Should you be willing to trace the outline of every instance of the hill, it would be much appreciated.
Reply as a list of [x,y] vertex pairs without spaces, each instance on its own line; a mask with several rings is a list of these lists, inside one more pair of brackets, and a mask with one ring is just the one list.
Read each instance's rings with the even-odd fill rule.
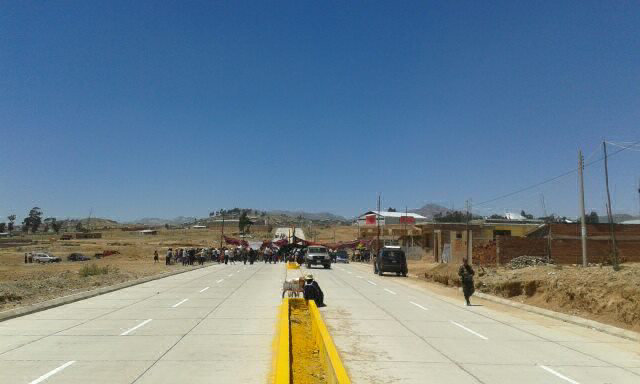
[[429,203],[418,209],[409,210],[409,212],[419,214],[431,220],[435,215],[440,214],[444,215],[451,211],[451,210],[443,206],[433,203]]

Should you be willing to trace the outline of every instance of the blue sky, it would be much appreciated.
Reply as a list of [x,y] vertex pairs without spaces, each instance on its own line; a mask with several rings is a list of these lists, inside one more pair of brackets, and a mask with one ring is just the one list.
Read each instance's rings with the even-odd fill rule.
[[[340,2],[280,1],[276,2],[106,1],[2,1],[0,7],[0,215],[23,214],[36,204],[49,216],[76,217],[93,214],[123,220],[147,216],[205,215],[211,209],[236,207],[325,211],[351,216],[374,207],[377,193],[382,191],[385,207],[416,207],[430,201],[462,209],[467,198],[482,202],[576,167],[578,147],[596,159],[602,138],[616,142],[640,140],[640,4],[636,2],[462,2]],[[541,215],[541,194],[549,212],[577,215],[576,177],[570,176],[536,189],[482,206],[478,213],[525,209]],[[638,212],[637,182],[640,175],[640,152],[627,150],[610,159],[611,181],[615,211]],[[604,212],[603,164],[599,162],[586,170],[587,207]]]

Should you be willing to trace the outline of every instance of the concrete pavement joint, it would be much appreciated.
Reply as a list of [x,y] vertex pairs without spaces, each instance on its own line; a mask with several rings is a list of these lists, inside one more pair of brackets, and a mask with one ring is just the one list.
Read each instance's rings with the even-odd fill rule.
[[[599,361],[607,365],[621,369],[636,376],[640,376],[640,373],[632,370],[627,367],[620,366],[616,364],[606,361],[600,358],[550,339],[544,337],[532,332],[504,322],[491,317],[471,310],[465,307],[460,307],[457,305],[435,293],[425,290],[424,294],[432,298],[459,310],[474,314],[480,317],[494,321],[505,326],[510,327],[519,331],[553,344],[561,348],[567,349]],[[526,309],[511,304],[516,304],[508,300],[504,300],[511,303],[503,303],[501,299],[494,297],[498,303],[506,304],[506,305],[526,310]],[[416,287],[403,283],[395,282],[399,284],[405,285],[405,288],[412,289],[416,289]],[[539,309],[541,311],[545,311],[554,314],[558,314],[556,312]],[[562,320],[561,318],[552,316],[547,316],[558,320]],[[483,295],[479,297],[490,296],[491,295],[477,294],[475,295]],[[584,325],[580,324],[576,323],[576,325]],[[621,335],[613,335],[617,337]],[[356,268],[361,269],[361,268],[353,266]]]
[[[23,344],[15,346],[15,347],[2,352],[0,352],[0,356],[30,344],[34,343],[47,337],[52,336],[58,335],[64,332],[69,330],[83,325],[107,315],[109,315],[116,312],[136,305],[142,302],[150,299],[155,296],[148,296],[150,297],[142,298],[134,302],[119,308],[115,308],[111,311],[86,320],[74,325],[60,330],[47,335],[42,335],[42,337],[37,338]],[[186,281],[186,283],[190,282],[206,277],[212,273],[221,272],[223,271],[217,271],[213,271],[203,276],[197,276],[193,278]],[[183,271],[179,273],[175,273],[163,277],[171,277],[180,273],[189,272],[197,270],[204,269],[204,268],[196,268],[191,270]],[[168,287],[162,292],[166,292],[174,287]],[[121,289],[129,287],[122,287],[113,291]],[[214,266],[206,267],[205,268],[209,268]]]
[[131,383],[136,383],[152,368],[179,343],[200,324],[212,313],[217,309],[224,303],[248,281],[250,281],[252,276],[253,276],[264,267],[260,266],[261,267],[257,269],[246,279],[237,287],[228,293],[226,297],[221,302],[216,305],[203,317],[192,327],[183,335],[170,347],[149,366]]
[[37,303],[0,312],[0,322],[6,320],[42,311],[93,297],[101,295],[148,282],[196,270],[209,267],[196,267],[193,268],[150,276],[117,284],[88,291],[73,294]]
[[[461,370],[481,384],[487,384],[475,375],[463,367],[463,366],[441,350],[430,343],[423,337],[408,327],[395,316],[387,310],[379,305],[377,303],[370,299],[354,286],[347,281],[344,282],[349,286],[362,297],[371,304],[379,309],[398,322],[404,329],[418,338],[435,350],[448,360],[455,365]],[[339,276],[338,278],[342,280]]]

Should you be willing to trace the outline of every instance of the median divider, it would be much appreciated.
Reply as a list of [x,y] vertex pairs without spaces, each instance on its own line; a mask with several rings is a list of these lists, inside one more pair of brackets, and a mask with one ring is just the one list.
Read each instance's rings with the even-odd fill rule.
[[274,342],[274,354],[272,383],[279,384],[325,383],[336,384],[350,384],[350,380],[319,310],[313,301],[308,302],[300,298],[285,298],[281,304],[276,335]]

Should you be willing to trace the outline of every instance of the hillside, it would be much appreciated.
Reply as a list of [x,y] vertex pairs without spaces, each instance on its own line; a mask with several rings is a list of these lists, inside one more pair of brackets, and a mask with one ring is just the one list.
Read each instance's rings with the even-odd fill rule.
[[439,214],[443,214],[449,213],[450,209],[440,205],[432,203],[429,203],[418,209],[409,210],[409,212],[419,214],[431,220],[435,215]]

